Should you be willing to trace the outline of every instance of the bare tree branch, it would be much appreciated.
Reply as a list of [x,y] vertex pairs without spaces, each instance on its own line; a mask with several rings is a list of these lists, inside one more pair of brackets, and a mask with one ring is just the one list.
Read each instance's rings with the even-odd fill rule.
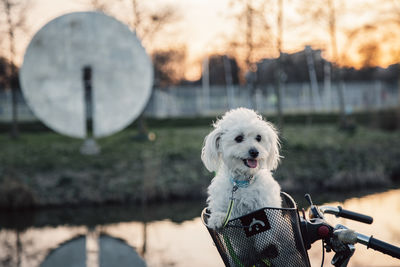
[[268,16],[266,16],[269,1],[249,0],[231,0],[229,6],[233,11],[232,17],[236,20],[237,26],[237,31],[230,42],[230,45],[233,50],[240,50],[235,54],[239,55],[238,61],[243,65],[245,70],[252,68],[252,65],[264,55],[271,51],[272,46],[273,48],[272,28],[271,24],[268,20]]

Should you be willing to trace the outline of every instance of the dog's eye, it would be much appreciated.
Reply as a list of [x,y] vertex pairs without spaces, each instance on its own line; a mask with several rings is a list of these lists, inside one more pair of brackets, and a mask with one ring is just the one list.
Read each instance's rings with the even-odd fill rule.
[[243,141],[244,137],[241,135],[240,135],[236,137],[235,140],[237,143],[241,143]]
[[260,142],[262,138],[261,139],[261,135],[257,135],[255,139],[259,142]]

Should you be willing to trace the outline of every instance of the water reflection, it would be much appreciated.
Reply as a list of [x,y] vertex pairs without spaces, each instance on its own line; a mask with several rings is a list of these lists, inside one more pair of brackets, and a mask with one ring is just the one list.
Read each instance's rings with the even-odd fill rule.
[[[84,266],[92,267],[107,266],[133,266],[132,253],[139,253],[142,258],[146,257],[147,237],[148,229],[147,225],[153,222],[159,222],[167,218],[174,225],[178,225],[199,215],[204,202],[200,201],[187,202],[148,205],[144,208],[140,206],[117,206],[52,209],[32,211],[0,213],[0,266]],[[116,246],[115,241],[113,246],[106,245],[112,241],[104,241],[107,235],[113,240],[118,237],[125,245],[110,253],[105,253],[106,249]],[[75,254],[77,261],[72,265],[68,256],[62,265],[59,259],[54,259],[53,255],[63,255],[65,254]],[[143,267],[137,257],[134,265]],[[118,265],[111,263],[113,257],[118,261]],[[122,255],[123,247],[130,253]],[[83,251],[82,244],[86,244]],[[77,250],[81,251],[78,256]],[[129,251],[128,247],[133,249]],[[126,259],[126,265],[123,264]]]
[[[205,227],[203,226],[199,217],[203,203],[197,201],[190,203],[182,203],[151,206],[144,210],[139,207],[117,207],[63,210],[60,214],[54,211],[42,211],[23,216],[19,215],[0,215],[0,266],[53,266],[45,264],[48,259],[67,244],[72,240],[85,240],[85,244],[79,243],[80,250],[86,252],[85,263],[87,267],[109,266],[113,260],[117,260],[123,265],[124,258],[141,256],[149,267],[174,266],[224,266],[218,254]],[[400,245],[400,190],[393,190],[382,193],[378,193],[359,198],[351,198],[341,203],[329,203],[329,205],[341,205],[345,208],[374,216],[374,223],[369,225],[331,217],[330,221],[334,224],[339,223],[344,224],[365,234],[370,235],[394,244]],[[350,266],[400,266],[399,261],[356,244],[356,252],[352,259]],[[319,243],[313,246],[309,253],[313,266],[319,266],[321,258],[321,248]],[[333,255],[327,254],[325,266],[330,266],[329,262]],[[316,199],[315,203],[322,203]],[[107,265],[101,264],[108,261]],[[58,263],[54,266],[62,266]]]

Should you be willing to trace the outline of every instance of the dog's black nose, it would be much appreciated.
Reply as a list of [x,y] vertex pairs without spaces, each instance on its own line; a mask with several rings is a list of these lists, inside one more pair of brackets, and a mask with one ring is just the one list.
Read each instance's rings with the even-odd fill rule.
[[257,149],[253,148],[249,150],[249,153],[252,158],[257,158],[258,154],[259,156],[259,151],[258,153]]

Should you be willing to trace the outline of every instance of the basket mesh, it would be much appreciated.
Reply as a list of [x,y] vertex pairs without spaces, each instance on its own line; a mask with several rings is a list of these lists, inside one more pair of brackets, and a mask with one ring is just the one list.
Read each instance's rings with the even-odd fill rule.
[[[296,205],[291,197],[285,193],[281,193],[283,201],[283,208],[264,208],[241,217],[229,221],[226,227],[216,230],[207,227],[211,236],[226,266],[250,267],[255,266],[263,266],[286,267],[294,266],[299,267],[309,267],[310,265],[307,253],[303,244],[299,222],[299,217]],[[207,226],[207,220],[210,215],[205,208],[202,213],[203,222]]]

